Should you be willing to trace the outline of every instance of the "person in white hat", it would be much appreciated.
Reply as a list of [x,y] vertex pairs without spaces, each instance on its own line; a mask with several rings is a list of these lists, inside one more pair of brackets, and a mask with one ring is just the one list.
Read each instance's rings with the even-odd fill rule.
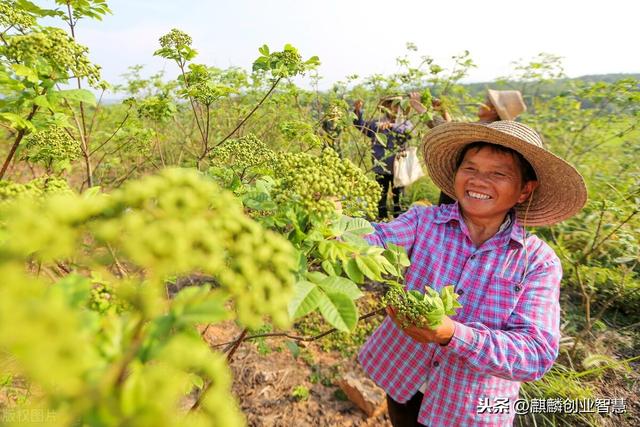
[[403,187],[393,187],[394,163],[396,153],[406,146],[407,142],[411,137],[411,132],[415,126],[406,117],[409,108],[401,108],[401,102],[404,95],[391,95],[382,98],[378,104],[377,108],[382,114],[379,119],[369,120],[364,120],[362,108],[364,104],[362,100],[356,100],[354,104],[354,112],[356,117],[353,122],[355,126],[371,140],[371,151],[374,162],[372,170],[375,174],[375,178],[381,188],[381,197],[378,203],[378,219],[382,220],[388,218],[387,195],[391,189],[393,206],[392,216],[395,217],[401,213],[400,198]]
[[433,206],[416,205],[392,222],[373,224],[375,232],[366,237],[370,243],[381,246],[392,243],[404,247],[412,261],[406,276],[406,289],[424,291],[427,285],[437,291],[452,283],[463,307],[436,329],[400,326],[392,309],[388,309],[388,316],[362,347],[358,358],[366,373],[386,391],[390,418],[394,426],[512,426],[515,414],[514,408],[521,382],[539,379],[551,368],[558,354],[560,331],[559,287],[562,276],[561,263],[552,248],[535,235],[526,232],[524,226],[550,225],[571,217],[584,206],[587,196],[584,180],[574,167],[544,148],[540,137],[531,127],[512,121],[497,121],[490,123],[446,123],[435,128],[424,139],[423,152],[428,172],[436,185],[456,201],[452,204]]

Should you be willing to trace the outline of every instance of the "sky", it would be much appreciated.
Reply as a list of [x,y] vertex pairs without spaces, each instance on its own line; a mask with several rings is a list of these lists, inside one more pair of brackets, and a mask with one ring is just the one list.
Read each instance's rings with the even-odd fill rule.
[[139,64],[145,65],[144,76],[163,69],[167,78],[176,77],[177,69],[168,61],[152,55],[159,46],[157,38],[176,27],[192,36],[193,46],[199,53],[196,62],[219,67],[237,66],[249,69],[259,54],[257,48],[266,43],[274,52],[289,43],[297,47],[304,59],[316,54],[320,59],[321,90],[351,74],[365,76],[377,73],[388,74],[398,70],[395,59],[406,53],[406,42],[416,43],[420,54],[434,57],[439,64],[450,65],[452,56],[469,50],[476,65],[464,82],[485,82],[512,73],[514,61],[529,60],[542,51],[562,56],[566,74],[571,77],[589,74],[640,72],[640,57],[637,53],[637,20],[640,15],[640,2],[629,0],[591,0],[481,1],[453,0],[431,1],[396,0],[392,1],[328,0],[316,1],[294,0],[231,0],[227,1],[181,0],[109,0],[108,4],[114,13],[99,21],[81,21],[76,31],[79,42],[89,47],[91,60],[103,67],[103,77],[111,83],[120,83],[129,66]]

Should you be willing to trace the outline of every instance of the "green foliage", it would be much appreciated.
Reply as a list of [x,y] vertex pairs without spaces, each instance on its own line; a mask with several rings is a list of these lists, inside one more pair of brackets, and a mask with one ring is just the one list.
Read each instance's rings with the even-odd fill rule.
[[303,385],[298,385],[293,388],[293,389],[291,393],[291,396],[296,400],[300,401],[307,400],[309,396],[310,393],[309,388]]
[[403,287],[395,286],[390,288],[384,298],[384,303],[393,308],[397,315],[397,318],[404,327],[413,326],[435,329],[442,324],[443,316],[450,316],[455,314],[457,309],[463,306],[457,301],[458,295],[454,290],[454,286],[447,286],[442,288],[439,294],[430,287],[426,287],[424,293],[416,290],[405,291]]
[[261,56],[253,62],[253,71],[269,72],[274,78],[293,77],[297,75],[302,74],[317,67],[320,63],[318,56],[311,57],[307,61],[303,61],[302,57],[296,48],[289,44],[285,44],[283,51],[271,52],[266,44],[259,49]]
[[173,60],[179,64],[183,65],[188,61],[194,58],[197,54],[195,50],[191,48],[192,39],[189,35],[178,29],[172,29],[169,33],[160,37],[159,41],[161,48],[155,51],[154,55]]
[[[192,334],[194,324],[220,321],[232,315],[224,305],[231,298],[238,320],[248,325],[260,325],[262,316],[268,316],[277,325],[284,326],[288,321],[285,309],[293,283],[293,252],[289,243],[248,219],[235,199],[195,172],[176,169],[129,184],[109,195],[68,195],[9,204],[4,207],[0,269],[7,283],[0,291],[0,349],[11,352],[17,362],[17,374],[25,376],[41,390],[41,396],[28,402],[54,411],[60,424],[81,419],[90,424],[112,425],[125,417],[134,425],[238,425],[241,421],[236,405],[229,400],[229,375],[222,357],[211,352],[207,345]],[[165,277],[194,271],[204,272],[216,277],[217,290],[207,286],[186,288],[172,300],[167,300],[161,289]],[[78,273],[50,285],[34,271],[25,271],[24,264],[28,257],[42,264],[68,258]],[[212,384],[201,401],[201,410],[184,416],[174,409],[191,383],[193,372]],[[9,318],[22,324],[22,334],[15,334]],[[101,272],[91,278],[82,277],[83,270]],[[106,268],[116,262],[117,276]],[[82,245],[92,246],[80,252]],[[30,239],[19,238],[29,233]]]

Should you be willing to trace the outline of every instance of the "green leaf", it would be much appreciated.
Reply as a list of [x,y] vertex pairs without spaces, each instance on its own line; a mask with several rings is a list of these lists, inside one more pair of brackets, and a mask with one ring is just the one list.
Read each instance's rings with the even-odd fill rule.
[[357,323],[358,315],[357,308],[353,300],[344,294],[338,293],[321,293],[318,307],[325,320],[341,332],[348,332],[354,329]]
[[293,341],[289,340],[285,342],[285,344],[291,353],[295,360],[296,359],[297,359],[300,354],[301,351],[299,346]]
[[180,323],[187,324],[210,323],[218,322],[229,318],[229,312],[225,306],[226,298],[220,293],[211,291],[209,286],[203,286],[201,287],[187,287],[181,290],[172,301],[171,308],[172,313]]
[[48,109],[52,107],[48,100],[46,96],[42,95],[39,95],[33,99],[33,103],[39,107]]
[[311,282],[302,280],[296,283],[294,287],[294,295],[288,306],[289,315],[292,320],[303,316],[311,312],[317,308],[322,295],[322,294],[317,285]]
[[205,388],[204,387],[205,383],[202,377],[198,375],[191,373],[190,372],[189,376],[191,384],[199,389]]
[[344,294],[353,300],[359,299],[363,294],[358,287],[354,282],[348,279],[341,277],[333,276],[329,276],[323,280],[318,284],[325,292],[330,293],[340,293]]
[[39,79],[37,71],[31,68],[21,64],[13,64],[12,67],[17,76],[24,77],[30,82],[36,84],[38,83]]
[[364,275],[373,280],[382,280],[381,274],[381,270],[379,264],[373,259],[369,257],[365,256],[356,256],[355,259],[357,265],[360,270]]
[[85,89],[72,89],[70,90],[63,90],[55,92],[55,96],[69,100],[72,100],[85,103],[92,106],[97,106],[97,101],[94,94],[90,91]]
[[318,284],[326,278],[328,277],[327,275],[319,271],[310,271],[305,274],[307,278],[308,279],[312,282]]
[[69,305],[73,307],[78,307],[85,304],[89,300],[91,289],[91,280],[84,276],[77,274],[70,274],[62,279],[49,289],[53,292],[62,294]]
[[410,265],[410,261],[406,253],[404,247],[396,245],[392,243],[388,243],[385,252],[382,254],[394,265],[398,264],[402,267],[407,267]]
[[362,272],[359,268],[354,258],[350,258],[349,260],[345,262],[343,260],[343,267],[349,278],[358,284],[362,284],[364,280],[364,276]]
[[340,220],[332,227],[336,237],[339,237],[346,233],[350,233],[359,236],[370,234],[374,232],[374,229],[369,222],[362,218],[352,218],[345,216],[341,216]]
[[26,120],[17,114],[8,112],[0,113],[0,120],[4,121],[9,123],[11,127],[19,131],[24,129],[28,132],[32,132],[35,131],[35,126],[31,122]]
[[331,276],[335,276],[337,275],[333,265],[331,261],[327,260],[323,260],[325,261],[322,261],[321,265],[323,269],[327,274]]

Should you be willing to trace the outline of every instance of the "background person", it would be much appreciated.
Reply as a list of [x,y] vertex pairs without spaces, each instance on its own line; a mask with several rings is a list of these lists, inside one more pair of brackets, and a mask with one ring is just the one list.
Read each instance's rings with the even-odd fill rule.
[[376,176],[376,180],[381,187],[382,191],[378,207],[378,219],[384,219],[388,217],[387,199],[389,191],[392,191],[393,213],[393,218],[401,213],[400,198],[403,187],[393,187],[394,167],[395,154],[402,149],[406,148],[407,141],[411,138],[411,132],[415,126],[406,117],[411,107],[420,113],[427,111],[419,101],[420,94],[412,92],[409,96],[409,107],[402,109],[400,105],[404,96],[400,95],[389,96],[382,98],[378,105],[378,109],[382,112],[382,118],[364,121],[362,108],[364,104],[362,100],[355,101],[354,106],[355,119],[353,124],[371,139],[371,151],[375,163],[372,169]]

